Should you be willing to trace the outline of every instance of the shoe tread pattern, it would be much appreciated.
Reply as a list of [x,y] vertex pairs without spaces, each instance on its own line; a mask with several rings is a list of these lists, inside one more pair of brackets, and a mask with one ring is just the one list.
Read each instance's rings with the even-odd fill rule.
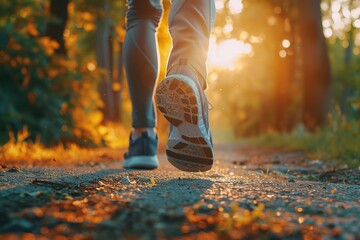
[[[198,129],[199,118],[199,114],[202,110],[198,108],[197,98],[196,94],[191,86],[179,79],[175,78],[165,78],[159,85],[156,91],[156,100],[159,110],[163,113],[165,118],[176,128],[177,128],[180,134],[179,139],[169,139],[167,151],[168,160],[176,167],[185,171],[206,171],[211,168],[213,161],[213,154],[212,147],[204,138]],[[187,131],[183,130],[187,127]],[[191,136],[192,133],[196,136]],[[188,129],[193,129],[192,131]]]

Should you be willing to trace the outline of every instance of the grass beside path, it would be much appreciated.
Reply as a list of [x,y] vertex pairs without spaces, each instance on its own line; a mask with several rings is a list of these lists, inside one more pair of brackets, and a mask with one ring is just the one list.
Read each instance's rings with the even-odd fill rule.
[[285,134],[279,134],[275,133],[271,134],[265,134],[256,138],[244,139],[237,141],[242,144],[254,146],[263,146],[281,148],[296,151],[305,151],[307,156],[311,159],[325,161],[337,168],[360,168],[360,134],[359,129],[354,129],[350,128],[346,129],[326,128],[313,133],[307,132],[301,127],[291,133]]

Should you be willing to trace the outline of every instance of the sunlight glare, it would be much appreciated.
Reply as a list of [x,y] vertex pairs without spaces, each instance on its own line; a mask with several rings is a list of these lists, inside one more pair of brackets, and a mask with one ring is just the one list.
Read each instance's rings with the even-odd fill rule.
[[249,33],[245,31],[241,31],[240,36],[240,40],[244,40],[248,39],[249,35]]
[[322,24],[324,28],[328,28],[331,27],[332,22],[331,21],[330,19],[326,19],[324,20],[323,20]]
[[231,0],[228,2],[228,6],[231,14],[237,14],[241,13],[243,9],[243,5],[242,0]]
[[239,40],[235,39],[231,39],[225,40],[219,43],[216,42],[216,37],[212,36],[210,39],[209,60],[209,65],[216,67],[223,68],[231,70],[235,70],[235,66],[238,60],[242,55],[246,55],[252,53],[252,46],[249,44]]
[[94,63],[90,62],[87,64],[88,71],[89,70],[90,71],[94,71],[96,69],[96,65]]
[[289,40],[288,39],[284,39],[282,42],[282,46],[285,48],[289,48],[291,44]]
[[353,26],[356,28],[360,28],[360,19],[358,19],[354,21]]
[[356,35],[354,41],[355,45],[359,47],[360,47],[360,33],[359,33],[357,34]]
[[216,10],[220,11],[224,9],[224,0],[216,0],[215,2],[215,6]]
[[229,23],[225,25],[224,28],[224,32],[227,33],[231,33],[233,30],[233,25]]
[[328,28],[327,27],[324,31],[324,35],[326,38],[330,38],[333,34],[333,33],[332,29]]
[[280,14],[282,11],[281,7],[277,6],[274,8],[274,13],[276,14]]
[[358,48],[354,48],[353,51],[354,56],[355,55],[359,55],[360,53],[360,49]]
[[351,13],[349,9],[350,8],[344,7],[342,10],[342,15],[343,13],[344,17],[349,18],[351,17]]
[[360,7],[357,8],[352,10],[351,11],[351,15],[353,19],[359,19],[360,15]]
[[270,26],[274,26],[275,25],[277,21],[275,17],[273,16],[269,16],[267,20],[268,25]]
[[333,20],[335,24],[339,22],[341,22],[341,16],[338,12],[334,13],[336,12],[332,13],[332,15],[331,15]]
[[285,50],[281,50],[279,51],[279,55],[281,58],[285,58],[287,55],[287,54]]
[[215,72],[214,72],[210,74],[208,79],[210,83],[212,83],[216,81],[217,81],[218,77],[218,74]]
[[69,29],[65,29],[63,34],[63,38],[66,39],[70,36],[71,33]]
[[341,7],[340,3],[336,1],[334,3],[333,1],[331,8],[333,13],[334,12],[335,14],[335,12],[339,12]]
[[345,26],[343,25],[345,25],[344,21],[342,21],[340,14],[341,13],[335,12],[337,13],[332,13],[332,19],[334,23],[333,24],[333,28],[336,30],[340,30],[344,28]]
[[327,11],[329,7],[329,5],[325,2],[321,2],[321,6],[320,4],[322,10],[325,11]]

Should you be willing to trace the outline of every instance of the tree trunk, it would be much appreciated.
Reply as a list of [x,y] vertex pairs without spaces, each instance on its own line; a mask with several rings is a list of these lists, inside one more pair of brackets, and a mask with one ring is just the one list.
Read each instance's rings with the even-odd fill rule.
[[[274,32],[274,61],[273,61],[275,73],[275,92],[274,99],[275,107],[274,105],[275,120],[274,127],[277,132],[287,132],[291,131],[296,121],[293,111],[295,100],[294,92],[292,92],[293,86],[297,84],[295,77],[295,64],[296,56],[294,56],[295,48],[295,23],[293,14],[295,6],[291,1],[285,0],[272,0],[271,3],[273,7],[281,7],[281,12],[277,14],[280,28],[279,26],[276,32]],[[281,42],[285,39],[290,40],[290,46],[285,48]]]
[[[354,34],[355,28],[354,30],[353,22],[351,22],[351,29],[348,34],[348,40],[349,44],[345,49],[345,57],[344,62],[346,71],[347,69],[348,71],[351,67],[350,65],[353,57],[354,41]],[[351,85],[350,87],[348,81],[347,81],[343,83],[343,87],[341,95],[340,104],[340,109],[342,114],[344,115],[348,112],[348,108],[349,102],[348,104],[348,99],[351,94]],[[352,6],[352,2],[351,0],[350,6]]]
[[303,100],[303,121],[307,129],[312,131],[324,124],[329,109],[330,101],[330,92],[331,80],[330,65],[327,50],[325,38],[323,34],[321,10],[320,9],[320,0],[303,0],[298,1],[300,10],[299,19],[299,28],[302,59]]
[[276,130],[280,132],[288,132],[292,130],[293,124],[293,118],[289,115],[291,115],[291,110],[293,98],[290,85],[294,83],[294,56],[288,56],[283,59],[278,59],[277,66],[278,67],[276,77],[275,101],[276,107],[275,105],[276,112],[275,110],[276,115],[275,126]]
[[106,2],[101,10],[105,12],[105,14],[97,20],[96,45],[96,55],[97,63],[98,67],[105,69],[107,72],[101,81],[99,86],[99,90],[101,98],[104,104],[103,110],[104,116],[104,121],[114,121],[115,117],[114,95],[112,88],[112,61],[110,52],[111,48],[109,38],[111,35],[111,25],[110,18],[108,13],[110,5]]
[[279,56],[280,50],[285,51],[283,47],[279,47],[276,51],[276,58],[274,63],[276,65],[275,72],[276,70],[275,77],[275,129],[280,132],[287,132],[291,131],[294,126],[296,121],[292,108],[294,108],[295,101],[295,97],[292,91],[293,87],[291,86],[297,84],[295,77],[295,65],[294,46],[295,39],[294,35],[295,33],[293,28],[294,24],[291,24],[291,29],[288,30],[291,32],[284,32],[282,38],[284,39],[288,39],[291,43],[290,47],[286,49],[286,55],[282,57]]
[[48,36],[59,43],[59,48],[56,49],[55,53],[66,55],[66,50],[63,35],[66,25],[68,17],[68,9],[69,0],[51,0],[50,3],[50,14],[56,17],[60,20],[60,23],[52,23],[48,24],[46,32],[46,36]]

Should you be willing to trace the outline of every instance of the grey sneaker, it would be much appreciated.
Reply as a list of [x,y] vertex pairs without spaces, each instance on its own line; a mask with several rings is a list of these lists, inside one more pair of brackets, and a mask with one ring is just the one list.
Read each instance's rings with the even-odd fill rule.
[[208,104],[207,99],[202,88],[198,82],[197,79],[193,80],[185,75],[179,74],[172,74],[161,81],[156,91],[156,99],[159,110],[163,113],[165,118],[169,121],[172,126],[166,148],[166,152],[169,162],[180,170],[193,172],[200,171],[206,171],[211,169],[213,162],[213,147],[208,119]]
[[137,138],[136,140],[132,140],[130,133],[129,148],[128,152],[123,155],[125,159],[123,164],[124,168],[133,169],[153,169],[157,168],[159,164],[157,156],[158,137],[154,138],[150,137],[147,132],[143,132],[141,137]]

